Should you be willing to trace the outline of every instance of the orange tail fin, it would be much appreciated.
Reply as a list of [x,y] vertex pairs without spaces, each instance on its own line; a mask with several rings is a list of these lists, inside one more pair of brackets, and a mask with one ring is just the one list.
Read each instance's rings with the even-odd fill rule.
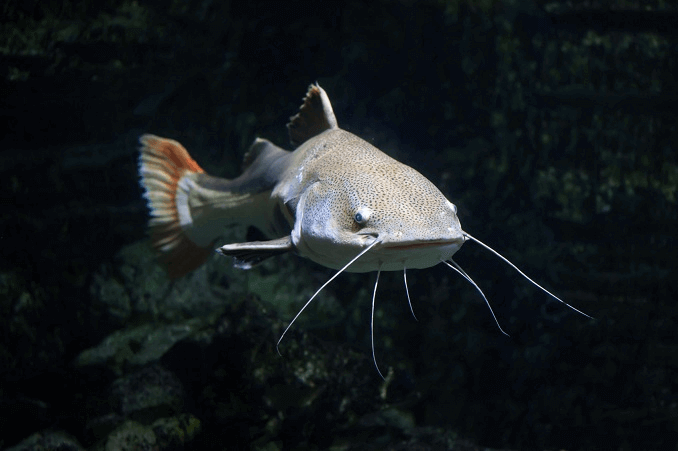
[[192,173],[204,173],[203,169],[192,159],[186,149],[176,141],[147,134],[140,137],[139,173],[141,178],[140,182],[145,191],[144,196],[147,200],[152,218],[149,223],[152,244],[161,254],[170,277],[174,278],[179,277],[202,265],[213,251],[212,247],[202,247],[193,242],[186,234],[181,224],[179,207],[177,203],[177,193],[180,187],[180,182],[183,177]]

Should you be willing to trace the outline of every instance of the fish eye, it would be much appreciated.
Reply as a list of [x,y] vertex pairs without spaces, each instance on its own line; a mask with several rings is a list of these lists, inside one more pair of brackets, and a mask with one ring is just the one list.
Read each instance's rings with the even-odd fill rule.
[[365,207],[361,207],[354,215],[354,219],[356,223],[361,224],[362,224],[366,223],[369,219],[371,212],[370,208]]
[[448,202],[455,215],[457,214],[457,206],[454,204],[450,202]]

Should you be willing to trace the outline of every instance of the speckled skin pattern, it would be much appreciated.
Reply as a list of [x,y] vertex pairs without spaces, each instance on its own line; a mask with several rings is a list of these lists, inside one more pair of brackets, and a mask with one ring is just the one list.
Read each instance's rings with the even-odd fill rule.
[[[142,138],[140,171],[153,216],[168,219],[156,228],[156,247],[164,254],[172,275],[179,276],[202,264],[225,226],[235,223],[255,226],[267,235],[272,241],[225,244],[219,248],[222,254],[236,256],[236,266],[246,269],[273,255],[293,251],[324,266],[336,269],[343,267],[369,246],[375,245],[346,269],[349,273],[431,267],[451,257],[466,240],[453,206],[433,184],[418,172],[388,156],[361,138],[339,128],[327,94],[317,85],[311,85],[298,114],[289,122],[290,140],[297,147],[293,152],[286,151],[264,139],[256,139],[245,157],[246,170],[235,179],[229,180],[204,174],[178,142],[148,135]],[[158,177],[173,183],[154,183]]]
[[[362,139],[346,131],[336,128],[325,131],[308,140],[288,156],[287,169],[273,192],[292,210],[296,218],[292,235],[293,243],[300,254],[325,266],[339,268],[376,239],[382,242],[346,269],[353,272],[430,267],[450,258],[464,241],[456,209],[432,183],[417,171],[393,159]],[[363,221],[357,222],[355,214],[359,212]]]

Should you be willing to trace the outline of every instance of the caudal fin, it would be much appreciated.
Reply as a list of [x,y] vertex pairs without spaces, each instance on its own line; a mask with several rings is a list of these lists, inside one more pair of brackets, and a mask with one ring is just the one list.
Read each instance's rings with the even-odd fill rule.
[[193,173],[204,173],[203,169],[192,159],[186,149],[176,141],[147,134],[140,137],[139,173],[141,178],[140,183],[145,191],[144,196],[147,200],[152,218],[149,222],[149,226],[152,245],[159,251],[166,266],[169,276],[173,278],[179,277],[202,265],[213,251],[211,246],[201,247],[189,238],[182,227],[182,210],[188,210],[186,193],[182,193],[181,179]]

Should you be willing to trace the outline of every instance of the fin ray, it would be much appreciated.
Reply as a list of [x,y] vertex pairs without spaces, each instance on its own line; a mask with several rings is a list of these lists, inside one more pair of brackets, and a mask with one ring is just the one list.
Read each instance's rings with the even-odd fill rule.
[[140,183],[145,192],[144,196],[147,200],[151,215],[149,226],[152,246],[159,251],[170,277],[175,278],[183,275],[203,264],[211,253],[211,247],[202,247],[193,242],[184,232],[180,224],[176,201],[178,187],[181,179],[192,173],[204,173],[203,169],[192,159],[186,149],[176,141],[146,134],[140,137],[141,144],[139,162]]
[[292,117],[287,125],[290,141],[293,146],[297,147],[310,138],[315,136],[326,130],[338,128],[338,124],[328,97],[324,90],[316,83],[309,86],[309,88],[298,113]]

